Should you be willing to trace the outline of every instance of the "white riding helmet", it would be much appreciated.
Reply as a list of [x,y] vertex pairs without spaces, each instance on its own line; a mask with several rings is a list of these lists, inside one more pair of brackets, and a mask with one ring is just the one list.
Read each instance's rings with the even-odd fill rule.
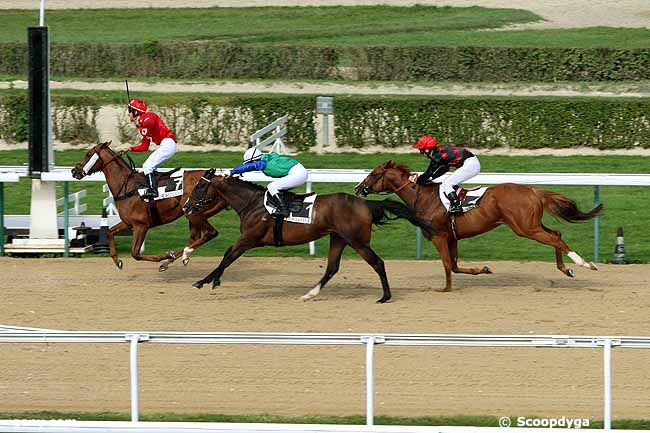
[[247,149],[243,156],[243,162],[246,163],[252,162],[257,160],[261,158],[263,154],[262,153],[259,149],[255,147],[250,147],[252,148]]

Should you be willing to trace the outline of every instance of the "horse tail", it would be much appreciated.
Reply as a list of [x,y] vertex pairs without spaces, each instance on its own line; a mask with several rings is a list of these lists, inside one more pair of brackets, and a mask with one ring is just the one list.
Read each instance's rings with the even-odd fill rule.
[[579,210],[575,201],[559,193],[552,192],[547,190],[541,190],[543,193],[543,201],[545,210],[556,217],[572,223],[588,221],[597,216],[600,215],[603,209],[603,204],[600,204],[588,212],[583,212]]
[[[406,219],[414,225],[421,228],[427,234],[428,238],[432,237],[435,233],[435,231],[431,225],[425,221],[417,217],[412,210],[402,203],[386,199],[381,201],[368,200],[364,200],[372,215],[372,223],[379,226],[384,224],[391,220],[402,218]],[[394,215],[393,219],[387,215],[388,213]]]

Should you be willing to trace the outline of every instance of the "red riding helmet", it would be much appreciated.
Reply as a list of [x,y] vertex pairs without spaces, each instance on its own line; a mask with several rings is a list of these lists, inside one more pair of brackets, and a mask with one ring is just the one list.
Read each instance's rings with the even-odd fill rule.
[[437,140],[433,137],[428,135],[425,135],[420,138],[417,143],[414,147],[420,150],[432,149],[438,146]]
[[135,115],[140,115],[146,112],[148,107],[147,108],[147,104],[143,101],[139,99],[134,99],[129,102],[128,106],[129,112],[133,113]]

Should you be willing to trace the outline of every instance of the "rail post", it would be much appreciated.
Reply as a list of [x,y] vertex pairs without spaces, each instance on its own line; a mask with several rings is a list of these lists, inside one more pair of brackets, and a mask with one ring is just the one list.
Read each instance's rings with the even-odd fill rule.
[[130,342],[130,385],[131,407],[131,422],[139,422],[139,410],[138,387],[138,377],[137,354],[137,344],[141,341],[145,341],[149,339],[148,335],[134,334],[126,335],[126,340]]
[[68,201],[69,187],[69,182],[64,181],[64,197],[63,201],[64,215],[64,257],[69,257],[69,205]]
[[[600,217],[596,216],[594,220],[594,261],[597,262],[599,261],[599,235]],[[600,188],[597,184],[594,188],[594,208],[600,204]]]

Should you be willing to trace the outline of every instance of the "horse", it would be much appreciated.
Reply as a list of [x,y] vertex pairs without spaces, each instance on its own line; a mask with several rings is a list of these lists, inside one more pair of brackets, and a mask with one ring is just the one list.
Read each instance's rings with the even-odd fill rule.
[[462,268],[457,265],[458,255],[457,244],[458,240],[475,236],[489,231],[502,224],[506,224],[519,236],[528,238],[553,247],[555,251],[557,269],[567,276],[575,277],[574,271],[564,265],[562,253],[567,254],[578,266],[597,271],[596,265],[592,262],[587,262],[575,252],[571,250],[561,238],[561,232],[543,226],[542,219],[544,212],[571,223],[588,221],[600,214],[603,209],[602,203],[586,213],[579,210],[575,201],[559,193],[536,187],[510,183],[499,184],[488,188],[480,200],[478,207],[460,215],[449,216],[439,197],[439,182],[422,185],[415,184],[415,177],[408,167],[390,160],[375,168],[364,180],[355,187],[355,193],[363,198],[370,193],[388,192],[397,194],[419,219],[426,221],[436,230],[436,235],[430,238],[438,251],[445,269],[446,285],[441,291],[451,291],[451,272],[477,275],[493,273],[489,267],[477,268]]
[[99,171],[103,172],[117,208],[121,221],[108,231],[108,240],[111,258],[119,269],[123,269],[123,261],[118,258],[114,237],[121,232],[132,227],[133,233],[131,255],[136,260],[159,262],[166,260],[158,268],[162,272],[180,256],[185,266],[189,261],[189,254],[199,247],[219,235],[217,231],[207,219],[227,207],[227,203],[218,197],[204,211],[189,216],[190,239],[186,247],[160,255],[141,255],[140,251],[147,232],[150,228],[171,222],[183,215],[182,207],[204,170],[193,170],[183,171],[183,196],[166,198],[147,203],[138,194],[138,188],[147,184],[144,175],[136,171],[131,160],[129,165],[122,157],[127,151],[115,152],[109,147],[111,142],[103,142],[92,147],[71,171],[74,178],[79,179]]
[[[428,232],[432,230],[428,225],[418,220],[408,208],[401,203],[389,200],[379,201],[367,201],[345,193],[338,193],[319,195],[314,199],[311,223],[305,224],[277,220],[269,214],[263,204],[266,189],[260,186],[232,176],[213,176],[209,181],[209,185],[204,185],[209,177],[206,173],[197,185],[184,209],[187,214],[200,209],[204,202],[210,202],[210,197],[221,196],[240,217],[240,236],[233,245],[227,249],[221,262],[215,269],[202,279],[194,283],[192,287],[199,288],[211,281],[213,289],[220,285],[220,280],[225,270],[229,266],[246,251],[254,247],[275,245],[279,247],[278,236],[284,245],[295,245],[307,243],[329,234],[330,238],[329,251],[325,273],[318,283],[302,297],[303,301],[314,298],[332,277],[338,272],[342,253],[348,244],[373,268],[380,278],[383,294],[377,303],[385,303],[392,297],[383,261],[370,247],[372,225],[382,225],[389,219],[404,218]],[[387,213],[393,214],[395,218],[388,217]]]

